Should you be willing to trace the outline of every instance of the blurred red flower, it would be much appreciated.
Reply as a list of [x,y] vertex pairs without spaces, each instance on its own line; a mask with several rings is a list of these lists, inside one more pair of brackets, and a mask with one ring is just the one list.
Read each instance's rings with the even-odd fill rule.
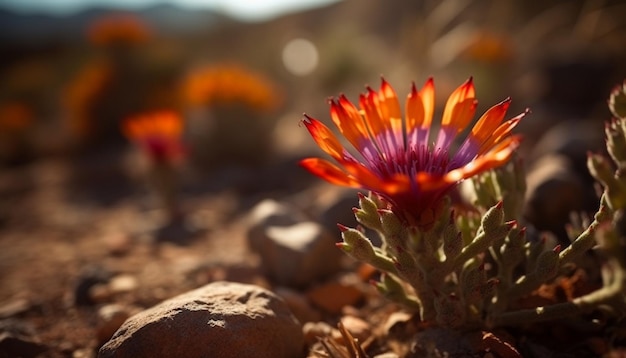
[[122,125],[122,131],[127,138],[138,145],[149,158],[155,163],[172,164],[183,158],[185,154],[185,150],[182,142],[183,124],[182,118],[176,113],[171,111],[160,111],[140,115],[129,118],[124,121]]

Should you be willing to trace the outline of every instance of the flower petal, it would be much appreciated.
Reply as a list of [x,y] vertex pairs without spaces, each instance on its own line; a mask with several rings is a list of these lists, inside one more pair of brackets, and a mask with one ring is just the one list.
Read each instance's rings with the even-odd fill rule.
[[379,101],[378,106],[381,118],[385,119],[385,129],[387,134],[393,142],[393,147],[397,149],[400,148],[404,149],[404,140],[402,118],[399,102],[396,94],[393,89],[383,78],[382,81],[378,97]]
[[470,77],[465,83],[460,86],[451,94],[446,103],[441,123],[442,127],[451,127],[455,128],[457,133],[463,131],[473,116],[473,111],[476,105],[475,100],[475,91],[473,81],[474,80]]
[[521,120],[524,117],[530,112],[527,108],[524,112],[517,116],[508,120],[501,124],[494,130],[492,134],[487,140],[483,142],[479,150],[478,154],[480,155],[490,150],[490,148],[497,144],[501,139],[509,135]]
[[319,121],[306,115],[302,121],[313,138],[320,148],[331,156],[336,160],[342,160],[348,153],[335,136],[326,126]]
[[521,136],[509,136],[500,142],[488,152],[478,157],[464,166],[449,172],[445,175],[445,181],[458,181],[497,167],[507,162],[515,150],[521,142]]
[[361,187],[360,183],[352,177],[333,164],[323,159],[317,158],[307,158],[300,161],[300,165],[311,173],[327,181],[332,184],[356,188]]
[[330,110],[331,118],[341,133],[358,151],[363,152],[364,147],[367,147],[372,142],[362,117],[355,106],[343,95],[341,95],[338,100],[333,100],[329,101],[331,108]]
[[385,119],[381,118],[378,108],[378,94],[374,90],[367,86],[367,94],[361,94],[359,97],[359,103],[369,131],[371,134],[372,140],[380,151],[388,155],[391,151],[390,143],[384,140],[387,129],[387,124]]
[[431,76],[426,82],[420,91],[419,95],[422,101],[424,108],[424,120],[421,125],[422,128],[430,128],[432,122],[435,106],[435,96],[434,81]]

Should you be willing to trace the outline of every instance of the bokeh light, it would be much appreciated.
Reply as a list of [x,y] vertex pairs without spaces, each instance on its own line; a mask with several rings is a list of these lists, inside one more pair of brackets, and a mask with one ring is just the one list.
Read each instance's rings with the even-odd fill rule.
[[319,56],[317,48],[311,41],[301,38],[297,38],[288,42],[283,49],[282,56],[283,64],[288,71],[294,75],[299,76],[305,76],[310,74],[317,68],[319,60]]

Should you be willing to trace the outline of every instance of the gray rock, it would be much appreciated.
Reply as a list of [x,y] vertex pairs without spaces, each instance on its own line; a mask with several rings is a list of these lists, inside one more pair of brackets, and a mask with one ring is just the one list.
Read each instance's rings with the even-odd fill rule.
[[303,287],[339,271],[343,255],[335,245],[337,236],[331,234],[320,224],[310,221],[305,221],[289,226],[269,226],[264,229],[265,241],[260,250],[261,264],[268,276],[277,283],[288,286]]
[[304,340],[299,322],[295,319],[282,299],[271,292],[256,286],[227,282],[216,282],[165,301],[128,319],[105,345],[101,347],[98,354],[99,358],[120,357],[218,357],[224,358],[234,357],[302,357],[304,353]]
[[260,252],[263,245],[266,240],[265,229],[270,226],[289,226],[305,220],[307,220],[306,216],[299,210],[284,203],[281,203],[271,199],[265,199],[257,204],[248,215],[247,221],[248,226],[247,241],[251,250],[255,252]]
[[339,234],[332,234],[320,224],[309,220],[303,212],[294,207],[268,199],[263,201],[253,208],[248,217],[248,244],[251,249],[259,254],[263,271],[269,278],[282,285],[298,287],[305,286],[317,280],[328,276],[338,271],[343,254],[336,248],[335,244],[340,238]]

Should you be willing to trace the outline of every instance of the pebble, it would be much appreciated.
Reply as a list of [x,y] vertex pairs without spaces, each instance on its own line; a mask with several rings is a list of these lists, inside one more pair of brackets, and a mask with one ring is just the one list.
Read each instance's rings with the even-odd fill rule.
[[98,323],[96,331],[96,334],[98,342],[98,346],[101,346],[108,341],[119,328],[131,315],[130,310],[124,306],[119,304],[110,304],[102,306],[98,310]]
[[32,304],[28,299],[24,298],[17,298],[4,302],[0,304],[0,319],[11,317],[27,311],[31,308]]
[[265,229],[271,226],[290,226],[308,219],[301,211],[287,204],[271,199],[265,199],[254,206],[247,216],[247,223],[248,227],[247,236],[247,241],[248,245],[253,252],[260,252],[266,240]]
[[34,330],[29,324],[24,321],[11,319],[0,321],[0,357],[11,357],[34,358],[47,351],[48,347],[39,341],[39,340],[34,334]]
[[76,306],[88,306],[96,303],[91,296],[91,290],[93,286],[100,284],[106,284],[112,276],[112,273],[103,267],[96,265],[85,267],[80,274],[74,289],[73,301]]
[[126,274],[121,274],[116,276],[111,279],[108,285],[111,292],[116,293],[122,293],[134,291],[138,286],[138,281],[136,277],[132,275]]
[[321,339],[327,337],[335,336],[340,334],[339,330],[333,327],[325,322],[319,321],[317,322],[308,322],[304,324],[302,329],[305,340],[308,346],[312,345],[317,342]]
[[[365,342],[372,334],[372,330],[370,324],[362,319],[355,316],[348,315],[341,318],[341,321],[345,329],[356,339],[361,343]],[[343,337],[340,337],[339,343],[343,343]]]

